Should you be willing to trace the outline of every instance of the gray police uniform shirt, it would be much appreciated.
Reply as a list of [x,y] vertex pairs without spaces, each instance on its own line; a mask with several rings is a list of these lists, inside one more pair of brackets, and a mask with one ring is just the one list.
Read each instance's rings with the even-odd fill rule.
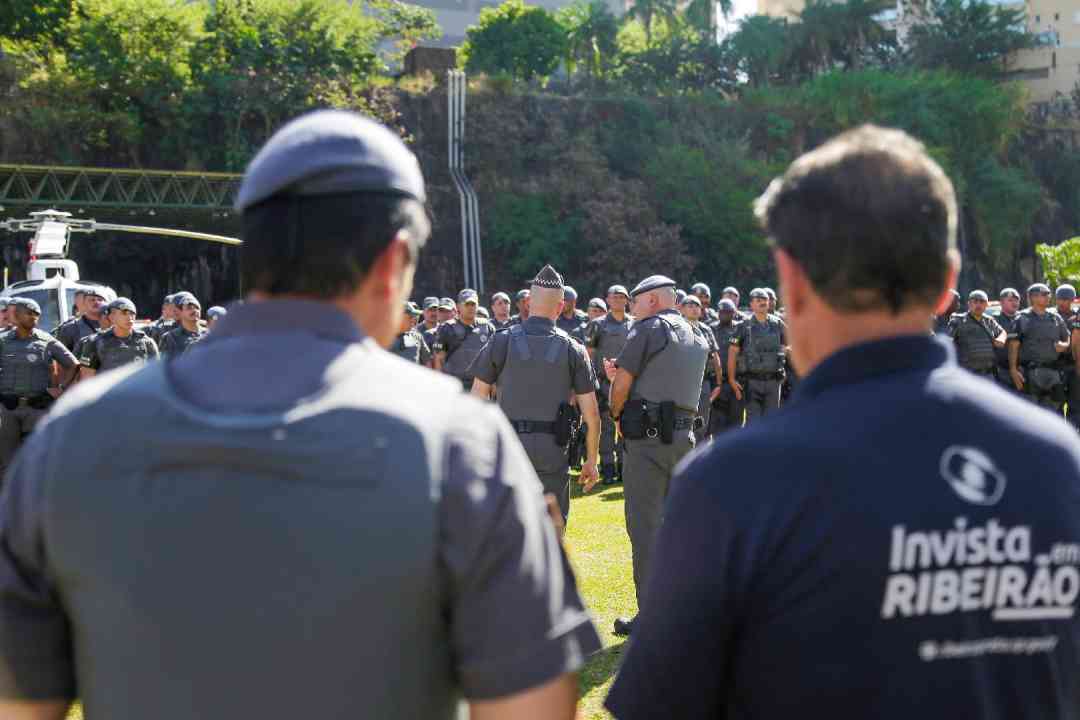
[[1069,340],[1070,334],[1065,322],[1057,313],[1048,311],[1039,315],[1029,308],[1018,313],[1013,334],[1020,341],[1019,362],[1021,366],[1031,364],[1050,366],[1057,363],[1059,354],[1054,343]]
[[722,324],[718,321],[710,324],[709,326],[714,336],[720,356],[721,369],[723,373],[721,380],[727,381],[727,357],[728,349],[731,344],[731,339],[738,330],[741,323],[736,319],[733,318],[732,322],[726,324]]
[[15,330],[10,330],[0,334],[0,395],[32,396],[46,393],[51,379],[50,362],[55,359],[64,369],[70,369],[77,364],[75,356],[53,336],[36,328],[26,339],[19,338]]
[[108,371],[132,363],[139,363],[158,358],[159,352],[155,343],[147,334],[134,329],[125,337],[119,337],[112,328],[85,340],[79,359],[81,364],[96,371]]
[[[269,301],[239,306],[222,319],[202,350],[165,363],[120,369],[74,387],[28,440],[6,479],[0,521],[0,698],[82,698],[87,716],[121,720],[235,720],[239,718],[452,718],[459,698],[488,699],[524,691],[577,668],[600,645],[547,512],[538,480],[510,427],[497,409],[461,393],[459,384],[385,353],[344,314],[323,303]],[[288,382],[267,382],[288,367]]]
[[458,320],[449,320],[438,328],[435,351],[448,354],[443,368],[444,372],[464,380],[470,380],[473,376],[470,367],[484,346],[496,332],[495,328],[486,320],[477,317],[472,327]]
[[[1007,334],[1007,339],[1016,339],[1015,326],[1019,313],[1016,313],[1011,316],[1001,313],[995,319],[996,321]],[[1003,348],[995,348],[995,354],[998,366],[1007,369],[1009,368],[1008,349],[1007,345]]]
[[155,343],[160,344],[162,336],[176,327],[174,320],[168,320],[164,318],[159,318],[148,325],[145,331]]
[[617,366],[635,376],[630,391],[630,398],[640,398],[652,403],[674,401],[679,410],[696,416],[709,348],[706,341],[676,309],[668,309],[648,318],[637,320],[627,337],[627,342],[617,360]]
[[397,336],[389,349],[390,352],[413,363],[425,365],[431,361],[431,352],[422,335],[414,329],[405,333],[401,333]]
[[84,316],[64,323],[57,328],[55,338],[70,351],[74,351],[79,341],[85,337],[93,335],[99,331],[99,323]]
[[709,357],[707,357],[704,375],[703,388],[712,383],[716,383],[715,370],[712,360],[713,353],[719,353],[719,347],[715,336],[711,328],[706,324],[701,321],[696,324],[691,324],[695,332],[705,340],[708,346]]
[[182,325],[178,325],[162,336],[159,350],[161,355],[167,359],[172,359],[183,354],[193,345],[199,342],[206,333],[201,329],[195,332],[188,331]]
[[979,372],[992,372],[996,364],[995,348],[992,341],[1000,336],[1004,331],[994,318],[985,314],[978,320],[969,312],[953,315],[947,334],[952,337],[956,345],[958,364],[967,369]]
[[572,316],[568,318],[561,314],[556,318],[555,325],[561,330],[572,336],[579,332],[580,327],[589,321],[588,315],[580,310],[575,309]]
[[590,322],[584,330],[585,345],[594,350],[594,367],[598,377],[604,385],[608,384],[603,366],[603,360],[613,360],[619,357],[627,341],[627,337],[633,324],[633,318],[629,315],[625,315],[623,320],[617,320],[611,312]]
[[785,362],[781,348],[787,345],[786,325],[782,319],[775,315],[769,314],[764,322],[760,322],[753,316],[741,323],[730,339],[730,344],[740,348],[740,354],[744,356],[746,371],[750,373],[758,373],[768,375],[777,374],[784,369]]

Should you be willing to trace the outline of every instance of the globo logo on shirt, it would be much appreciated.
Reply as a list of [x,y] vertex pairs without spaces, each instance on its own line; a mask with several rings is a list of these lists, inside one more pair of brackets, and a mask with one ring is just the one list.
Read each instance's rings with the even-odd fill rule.
[[942,476],[951,488],[962,500],[975,505],[992,506],[999,502],[1004,493],[1006,485],[1006,477],[985,453],[975,448],[966,446],[951,446],[944,451],[940,463],[940,468]]

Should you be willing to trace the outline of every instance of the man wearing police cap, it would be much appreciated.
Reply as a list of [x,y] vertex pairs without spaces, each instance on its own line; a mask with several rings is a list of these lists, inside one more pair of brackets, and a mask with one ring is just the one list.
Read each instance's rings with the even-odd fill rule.
[[1042,406],[1060,413],[1066,398],[1059,360],[1060,355],[1068,351],[1070,344],[1069,330],[1060,315],[1049,310],[1051,289],[1043,283],[1035,283],[1028,289],[1029,307],[1018,314],[1014,328],[1014,333],[1009,336],[1009,351],[1010,373],[1017,390],[1023,392],[1033,401]]
[[[577,309],[576,304],[578,297],[577,291],[572,287],[567,285],[564,289],[564,298],[561,312],[556,320],[556,326],[568,334],[572,336],[579,332],[581,325],[588,321],[588,317],[586,313]],[[530,301],[530,312],[531,310],[531,299]]]
[[[635,322],[616,361],[606,361],[605,370],[612,381],[610,403],[611,416],[619,422],[626,446],[623,474],[627,528],[631,543],[634,581],[639,610],[643,605],[645,584],[649,574],[655,536],[661,525],[665,500],[675,465],[694,445],[693,429],[709,349],[706,342],[675,307],[675,281],[661,275],[653,275],[640,282],[632,292]],[[619,619],[615,626],[616,633],[623,635],[631,633],[633,620]]]
[[[1000,311],[995,320],[1007,334],[1007,341],[1015,336],[1015,323],[1018,316],[1021,298],[1019,292],[1011,287],[1006,287],[999,292]],[[1003,348],[995,347],[997,370],[996,374],[999,385],[1012,392],[1017,392],[1010,373],[1008,344]]]
[[410,362],[430,368],[432,357],[431,350],[425,341],[416,324],[416,319],[421,316],[421,311],[411,302],[406,302],[398,333],[389,349],[390,352]]
[[497,331],[509,327],[511,323],[510,308],[510,299],[507,293],[499,291],[492,295],[491,300],[492,317],[491,322]]
[[459,318],[447,322],[440,326],[434,349],[435,357],[434,368],[458,378],[466,391],[471,389],[474,377],[471,366],[480,351],[495,333],[494,327],[486,320],[477,316],[478,296],[475,290],[465,289],[459,293],[458,300]]
[[702,384],[698,408],[698,414],[701,420],[695,428],[694,432],[697,443],[703,442],[708,436],[708,430],[710,425],[711,403],[719,394],[716,384],[720,368],[719,349],[716,339],[710,327],[702,321],[703,306],[696,293],[686,294],[680,304],[680,311],[694,329],[707,343],[709,352]]
[[518,312],[510,318],[510,324],[518,324],[523,322],[530,316],[530,290],[527,288],[518,291],[515,296],[515,305]]
[[719,391],[712,395],[713,400],[709,420],[708,434],[712,436],[729,428],[741,426],[743,417],[743,403],[737,398],[730,381],[726,358],[732,337],[738,331],[740,314],[735,303],[726,296],[719,304],[717,310],[718,320],[710,325],[719,351],[720,363],[716,381]]
[[538,273],[531,286],[529,319],[497,333],[494,339],[483,348],[474,365],[475,381],[472,392],[478,397],[489,398],[497,385],[499,404],[515,429],[546,491],[556,497],[565,522],[569,512],[569,466],[576,458],[568,458],[574,414],[569,400],[573,398],[588,429],[586,445],[587,455],[578,480],[587,492],[598,482],[600,420],[596,394],[597,383],[593,368],[583,346],[555,325],[563,300],[563,278],[548,264]]
[[83,314],[78,318],[62,324],[57,328],[55,337],[70,351],[74,351],[75,347],[82,338],[95,334],[99,330],[103,306],[115,298],[107,288],[96,286],[85,291]]
[[[609,288],[607,294],[608,313],[600,319],[591,321],[584,330],[584,339],[600,383],[598,398],[602,415],[608,415],[607,401],[610,395],[610,383],[604,371],[604,362],[616,359],[625,345],[633,320],[627,312],[629,294],[624,286],[616,284]],[[614,423],[605,417],[601,431],[600,448],[601,475],[605,484],[614,484],[621,480],[624,446]]]
[[[587,313],[589,322],[603,317],[607,314],[608,310],[606,303],[602,298],[595,297],[588,302]],[[583,340],[585,327],[582,331]],[[588,323],[585,324],[587,328]]]
[[1005,348],[1008,333],[990,316],[985,314],[988,303],[988,296],[983,290],[974,290],[969,293],[968,304],[968,312],[955,314],[951,320],[947,333],[956,344],[958,365],[974,373],[993,380],[996,376],[996,363],[995,348]]
[[453,298],[445,297],[440,299],[439,305],[437,309],[437,319],[440,326],[445,323],[457,318],[457,308]]
[[[37,328],[42,308],[31,298],[15,297],[8,301],[14,312],[15,327],[0,335],[0,475],[6,470],[25,436],[30,433],[74,374],[78,366],[75,356],[53,336]],[[52,363],[54,359],[63,370],[58,386],[53,386]]]
[[[239,717],[450,719],[464,695],[474,718],[573,717],[577,690],[573,673],[599,645],[527,457],[500,411],[463,394],[459,382],[402,362],[385,351],[395,336],[421,249],[430,233],[420,164],[394,133],[354,113],[319,110],[278,130],[249,165],[236,199],[242,222],[246,303],[233,308],[198,353],[105,374],[75,390],[32,437],[9,475],[11,501],[0,508],[0,717],[14,704],[24,711],[57,711],[78,694],[100,717],[190,718],[195,697],[200,720],[234,720]],[[154,638],[156,662],[132,662]]]
[[1077,381],[1076,366],[1077,361],[1075,357],[1077,349],[1072,340],[1072,329],[1077,326],[1080,316],[1072,309],[1078,293],[1072,284],[1062,284],[1055,290],[1056,311],[1061,316],[1070,332],[1070,350],[1059,357],[1059,367],[1061,371],[1067,403],[1066,412],[1066,419],[1075,428],[1080,429],[1080,382]]
[[[770,297],[764,288],[754,288],[750,294],[752,316],[741,323],[738,329],[731,337],[727,359],[729,382],[737,400],[744,404],[746,412],[746,422],[779,409],[780,405],[780,388],[785,376],[786,358],[788,350],[786,325],[783,320],[768,312]],[[745,371],[739,376],[739,357],[744,356]]]
[[111,323],[111,327],[87,339],[79,357],[81,368],[80,373],[85,377],[91,377],[97,373],[106,371],[133,363],[142,363],[158,358],[159,352],[155,342],[145,333],[133,327],[136,316],[136,306],[129,298],[119,298],[106,306],[106,315]]
[[933,331],[934,334],[948,334],[949,330],[949,324],[953,315],[959,312],[961,300],[958,290],[951,289],[950,293],[952,301],[946,310],[935,317]]
[[701,321],[708,325],[717,320],[717,313],[711,306],[711,291],[708,285],[702,282],[699,282],[692,285],[690,292],[698,298],[701,304],[702,310],[702,316]]
[[145,329],[146,334],[156,343],[160,344],[161,338],[164,334],[170,331],[175,327],[176,317],[176,307],[173,303],[174,294],[167,294],[162,303],[160,317],[149,324]]
[[167,360],[172,360],[188,351],[191,347],[203,339],[205,332],[200,323],[201,313],[201,306],[197,298],[191,292],[180,292],[173,295],[173,303],[176,309],[176,326],[162,336],[159,350],[162,357]]

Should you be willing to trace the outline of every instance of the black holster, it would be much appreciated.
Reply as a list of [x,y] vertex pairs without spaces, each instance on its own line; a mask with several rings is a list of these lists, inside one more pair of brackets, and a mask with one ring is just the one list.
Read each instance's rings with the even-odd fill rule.
[[567,452],[568,460],[571,465],[575,465],[582,455],[586,437],[585,430],[580,410],[576,407],[573,407],[573,420],[570,431],[570,438],[567,447]]
[[675,404],[672,400],[659,403],[657,425],[660,439],[663,444],[672,444],[674,437],[675,409]]
[[567,403],[561,403],[558,408],[554,429],[555,429],[554,435],[556,444],[560,447],[568,447],[573,433],[575,422],[576,409]]
[[628,400],[619,419],[621,432],[625,439],[636,440],[645,438],[651,426],[647,404],[644,400]]

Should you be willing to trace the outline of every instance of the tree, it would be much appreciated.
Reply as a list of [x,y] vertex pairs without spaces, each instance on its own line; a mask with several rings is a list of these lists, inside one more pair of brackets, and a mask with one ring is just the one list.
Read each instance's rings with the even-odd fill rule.
[[926,21],[914,26],[909,33],[910,61],[916,67],[928,69],[951,69],[964,74],[991,77],[1000,76],[1006,72],[1008,59],[1017,51],[1037,46],[1036,38],[1024,30],[1026,18],[1025,10],[992,5],[984,0],[931,0],[931,10]]
[[4,0],[3,8],[0,12],[0,37],[15,40],[32,40],[57,38],[62,36],[61,30],[66,22],[72,15],[75,5],[74,0]]
[[1080,237],[1074,237],[1055,246],[1046,244],[1036,244],[1036,253],[1043,266],[1043,274],[1052,287],[1065,283],[1080,284]]
[[467,29],[467,39],[462,49],[468,71],[495,74],[505,73],[517,79],[526,81],[550,76],[558,67],[560,60],[566,55],[567,39],[565,30],[551,14],[542,8],[527,5],[521,0],[508,0],[495,8],[483,8],[477,24]]
[[606,74],[613,62],[618,49],[617,42],[618,22],[605,3],[600,0],[593,0],[588,3],[580,1],[567,6],[558,11],[556,18],[565,31],[567,38],[567,66],[569,71],[574,72],[581,68],[587,81],[591,81]]
[[396,0],[366,0],[365,6],[369,14],[379,22],[379,33],[380,39],[393,43],[394,51],[390,53],[388,59],[395,63],[399,62],[408,51],[424,40],[432,40],[440,37],[441,31],[434,12],[428,8]]
[[676,0],[635,0],[626,14],[627,19],[636,19],[640,21],[645,32],[647,44],[652,44],[653,36],[653,23],[655,19],[660,18],[665,20],[672,24],[678,16],[678,5]]
[[725,40],[736,65],[753,87],[764,87],[770,85],[787,60],[791,38],[791,34],[787,20],[764,15],[756,15],[741,20],[737,31]]

